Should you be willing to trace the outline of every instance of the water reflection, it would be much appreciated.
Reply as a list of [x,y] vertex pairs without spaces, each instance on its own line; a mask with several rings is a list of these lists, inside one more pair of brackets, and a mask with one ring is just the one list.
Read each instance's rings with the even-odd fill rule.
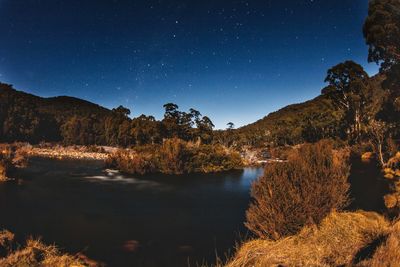
[[43,237],[44,242],[55,243],[71,252],[83,252],[93,258],[107,263],[111,266],[184,266],[205,260],[212,263],[215,259],[215,253],[223,255],[234,246],[240,234],[246,233],[243,223],[249,200],[249,189],[251,182],[261,174],[262,169],[251,169],[215,174],[200,174],[175,176],[167,175],[151,175],[143,177],[122,174],[114,170],[105,171],[101,162],[73,161],[64,161],[35,159],[28,169],[22,170],[17,174],[25,181],[22,186],[16,184],[0,185],[0,191],[2,216],[0,220],[0,228],[6,228],[16,232],[21,239],[31,234]]

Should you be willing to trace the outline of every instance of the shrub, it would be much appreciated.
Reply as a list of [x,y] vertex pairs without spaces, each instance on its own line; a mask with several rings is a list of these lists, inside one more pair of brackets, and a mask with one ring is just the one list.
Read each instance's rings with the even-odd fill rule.
[[385,205],[394,215],[398,215],[400,212],[400,152],[396,152],[394,157],[390,158],[383,170],[384,178],[388,179],[389,187],[389,194],[384,196],[384,201]]
[[116,168],[124,172],[132,174],[139,174],[143,175],[143,174],[156,172],[155,162],[152,155],[147,153],[135,153],[137,152],[121,149],[116,152],[112,154],[107,158],[106,163],[108,167]]
[[254,199],[246,213],[247,220],[246,227],[259,237],[276,239],[297,233],[303,226],[312,223],[318,223],[333,210],[339,210],[345,207],[349,201],[348,195],[349,185],[347,181],[350,171],[350,167],[348,163],[349,153],[343,150],[339,151],[334,151],[330,142],[322,141],[314,145],[308,144],[292,151],[288,157],[288,163],[274,163],[267,166],[262,177],[252,185],[251,195]]
[[107,161],[107,166],[115,168],[127,173],[136,174],[142,174],[158,172],[168,174],[179,174],[199,172],[215,172],[235,169],[242,167],[243,164],[240,156],[237,152],[231,151],[220,145],[199,145],[176,138],[165,140],[162,145],[149,145],[136,147],[132,150],[120,150],[110,155]]
[[9,145],[0,145],[0,181],[7,181],[8,179],[7,175],[12,167],[12,163],[14,156],[13,157],[14,154],[11,146]]
[[10,179],[7,176],[12,169],[17,168],[22,168],[27,166],[28,162],[28,152],[31,147],[21,143],[18,143],[10,145],[8,144],[0,144],[0,181],[6,181]]
[[193,151],[189,148],[187,143],[185,141],[175,138],[171,139],[167,139],[163,144],[160,149],[160,168],[161,172],[169,174],[179,174],[193,172],[193,170],[190,166],[190,161],[193,156]]
[[1,160],[0,163],[0,181],[6,181],[8,179],[7,176],[8,168],[8,164],[3,160]]

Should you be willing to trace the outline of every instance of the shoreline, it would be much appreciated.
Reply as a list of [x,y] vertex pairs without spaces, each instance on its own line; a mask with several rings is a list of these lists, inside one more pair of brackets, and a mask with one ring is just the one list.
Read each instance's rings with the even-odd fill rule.
[[[59,145],[55,145],[51,147],[38,147],[30,145],[26,145],[19,148],[25,151],[28,157],[36,157],[54,159],[62,160],[63,159],[90,160],[97,160],[106,161],[109,157],[111,155],[119,149],[118,147],[100,146],[94,146],[95,150],[102,151],[100,152],[87,151],[91,148],[84,146],[70,146],[64,147]],[[244,167],[262,167],[269,163],[278,162],[283,162],[287,161],[278,158],[262,159],[258,159],[252,158],[252,160],[249,160],[245,157],[241,157],[244,161]]]
[[71,159],[94,160],[106,160],[109,156],[111,152],[92,152],[82,151],[78,149],[68,148],[60,148],[56,147],[52,148],[37,148],[33,147],[26,153],[30,157],[41,157],[45,158],[58,159],[60,160],[65,159]]

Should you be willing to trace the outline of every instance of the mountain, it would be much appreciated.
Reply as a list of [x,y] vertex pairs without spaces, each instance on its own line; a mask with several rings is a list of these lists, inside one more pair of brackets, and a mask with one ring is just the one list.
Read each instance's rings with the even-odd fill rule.
[[6,142],[19,141],[28,141],[32,142],[47,141],[61,141],[61,126],[74,117],[87,117],[96,118],[96,120],[104,120],[109,116],[113,115],[112,111],[93,103],[77,98],[64,96],[47,98],[40,97],[20,91],[15,90],[11,85],[0,83],[0,141]]
[[111,110],[85,100],[73,97],[65,96],[61,96],[46,98],[40,97],[20,91],[13,89],[11,85],[0,83],[0,103],[4,104],[8,104],[20,102],[27,102],[29,106],[35,106],[40,113],[46,113],[54,116],[60,120],[63,118],[76,115],[81,115],[83,116],[93,114],[104,116],[110,115],[112,114]]

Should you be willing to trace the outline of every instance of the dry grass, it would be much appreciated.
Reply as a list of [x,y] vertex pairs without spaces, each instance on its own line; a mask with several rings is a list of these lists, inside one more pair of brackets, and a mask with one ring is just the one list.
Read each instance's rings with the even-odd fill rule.
[[379,267],[383,267],[400,266],[400,221],[394,222],[394,224],[389,234],[386,239],[376,250],[372,258],[360,262],[359,266]]
[[0,234],[0,248],[2,248],[6,251],[6,255],[0,255],[0,266],[5,267],[28,267],[32,266],[43,267],[51,267],[55,266],[60,267],[69,267],[100,266],[96,263],[79,254],[75,255],[62,254],[57,248],[56,246],[50,246],[43,244],[40,240],[28,239],[25,246],[16,250],[12,250],[14,235],[7,231],[2,231]]
[[[268,240],[255,240],[244,244],[238,251],[236,255],[226,266],[231,267],[260,266],[351,266],[357,265],[362,266],[386,266],[396,266],[389,263],[394,262],[400,263],[399,258],[400,225],[399,223],[392,227],[388,221],[376,213],[359,211],[354,213],[344,212],[340,213],[334,212],[322,221],[319,227],[315,226],[305,226],[299,234],[276,241]],[[379,243],[390,233],[385,244],[377,250],[374,257],[368,262],[364,257],[368,257],[368,253],[374,243]]]
[[26,167],[28,163],[27,154],[28,149],[28,145],[21,143],[15,143],[13,144],[0,144],[0,182],[5,181],[12,180],[8,176],[13,169],[18,168],[22,168]]

